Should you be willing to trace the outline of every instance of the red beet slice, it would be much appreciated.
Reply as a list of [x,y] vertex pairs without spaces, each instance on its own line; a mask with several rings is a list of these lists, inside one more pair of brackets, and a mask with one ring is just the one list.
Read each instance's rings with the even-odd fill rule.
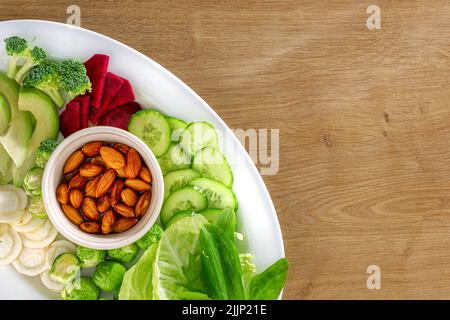
[[90,99],[89,95],[84,95],[82,96],[78,96],[75,100],[79,102],[80,104],[80,113],[81,113],[80,117],[80,121],[81,129],[87,128],[89,125],[89,105]]
[[119,107],[134,101],[135,99],[134,93],[131,85],[127,79],[121,78],[124,82],[119,90],[113,99],[109,104],[107,108],[107,110],[112,110]]
[[81,126],[80,121],[81,114],[80,111],[80,103],[76,99],[67,104],[66,108],[60,116],[60,129],[64,137],[66,137],[79,130]]
[[130,119],[133,114],[141,110],[141,106],[137,103],[133,101],[126,104],[108,112],[101,117],[98,122],[98,125],[105,126],[110,126],[120,128],[124,130],[128,130],[128,124]]
[[93,124],[97,123],[99,118],[107,111],[107,107],[116,95],[120,89],[124,82],[120,77],[110,72],[107,72],[104,86],[103,95],[101,103],[101,107],[97,110],[93,110],[90,115],[90,120]]
[[86,68],[88,76],[92,84],[92,90],[90,102],[91,106],[95,108],[100,108],[102,98],[104,89],[104,85],[108,66],[109,62],[109,56],[101,54],[96,54],[84,63]]

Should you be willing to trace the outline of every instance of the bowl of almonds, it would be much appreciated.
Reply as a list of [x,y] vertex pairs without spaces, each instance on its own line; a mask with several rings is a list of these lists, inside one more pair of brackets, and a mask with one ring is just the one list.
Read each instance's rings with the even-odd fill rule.
[[145,143],[129,132],[111,127],[93,127],[76,132],[66,138],[53,153],[45,168],[42,184],[44,205],[53,224],[63,236],[76,243],[90,248],[103,249],[119,248],[134,242],[144,235],[155,222],[160,212],[164,196],[163,176],[157,160]]

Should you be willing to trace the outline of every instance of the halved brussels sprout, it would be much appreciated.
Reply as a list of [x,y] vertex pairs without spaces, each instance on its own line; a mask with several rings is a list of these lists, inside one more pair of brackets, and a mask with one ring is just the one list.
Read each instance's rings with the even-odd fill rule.
[[76,255],[79,259],[81,262],[81,267],[84,268],[94,267],[96,266],[105,260],[106,255],[106,251],[94,249],[89,248],[81,246],[77,246],[76,249]]
[[102,262],[98,265],[96,270],[94,273],[92,278],[94,282],[101,290],[106,291],[113,291],[119,289],[121,285],[124,275],[127,270],[125,266],[120,263],[115,261],[110,260]]
[[157,243],[161,238],[164,231],[160,225],[154,224],[146,234],[140,239],[136,242],[139,248],[144,249],[144,250],[149,248],[153,243]]
[[74,281],[67,284],[61,294],[64,300],[96,300],[99,298],[100,292],[99,288],[95,285],[91,278],[86,277],[82,277]]
[[128,245],[120,248],[108,250],[108,255],[114,259],[124,263],[127,263],[133,261],[137,255],[139,251],[139,248],[135,243]]
[[42,193],[42,187],[41,189],[42,182],[42,178],[44,170],[42,168],[36,167],[34,168],[29,170],[26,175],[24,179],[23,187],[27,195],[34,197],[40,197]]
[[68,283],[75,279],[78,274],[80,270],[80,261],[76,256],[71,253],[63,253],[57,257],[54,261],[49,273],[50,279],[63,283]]
[[29,211],[32,216],[36,218],[43,218],[47,217],[47,213],[42,199],[41,197],[33,197],[31,200],[31,205],[30,203]]

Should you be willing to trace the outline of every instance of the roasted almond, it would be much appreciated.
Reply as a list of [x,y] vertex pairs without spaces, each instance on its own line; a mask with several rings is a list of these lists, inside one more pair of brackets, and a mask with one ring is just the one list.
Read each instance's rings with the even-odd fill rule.
[[102,218],[101,229],[102,233],[104,234],[108,234],[112,232],[112,228],[114,224],[116,221],[116,217],[112,209],[108,209],[104,214]]
[[80,190],[76,189],[72,189],[70,192],[69,197],[70,202],[73,207],[77,209],[78,209],[81,207],[83,200],[83,194]]
[[136,204],[135,209],[135,213],[137,218],[139,218],[143,216],[147,211],[149,207],[151,199],[151,192],[144,192],[139,198]]
[[140,156],[136,150],[131,148],[127,154],[126,164],[125,169],[126,177],[129,178],[135,178],[139,175],[142,165],[142,161]]
[[80,229],[84,231],[85,232],[93,234],[99,233],[101,232],[101,228],[99,224],[96,222],[84,222],[79,225]]
[[114,145],[114,148],[118,150],[124,154],[127,154],[130,149],[130,147],[124,144],[118,143]]
[[121,198],[121,193],[123,189],[125,184],[123,180],[119,179],[118,180],[117,179],[112,187],[110,201],[112,206],[113,206],[119,203]]
[[121,198],[123,202],[127,205],[131,207],[133,207],[135,206],[138,199],[138,198],[136,194],[132,189],[126,188],[121,193]]
[[94,157],[98,155],[99,153],[100,147],[104,145],[104,143],[100,141],[93,141],[95,142],[91,142],[83,146],[82,151],[86,156],[90,157]]
[[99,177],[95,177],[95,178],[88,181],[85,186],[85,195],[89,197],[95,197],[96,195],[96,189],[99,181],[101,177],[97,176]]
[[65,164],[63,169],[63,173],[66,174],[75,170],[82,164],[85,158],[85,157],[82,151],[81,150],[77,150],[79,151],[74,152],[67,160]]
[[69,189],[67,184],[65,183],[63,183],[59,185],[56,190],[56,196],[59,203],[64,204],[68,204],[69,202]]
[[124,167],[126,162],[125,163],[125,158],[123,154],[119,151],[111,147],[106,146],[102,146],[100,149],[100,154],[103,159],[107,165],[111,168],[116,169],[120,169]]
[[97,185],[96,192],[96,196],[94,197],[98,198],[108,193],[111,187],[112,186],[117,175],[114,169],[108,169],[101,177]]
[[110,196],[107,194],[97,199],[97,207],[100,212],[104,212],[110,208],[111,206],[110,200]]
[[128,187],[137,191],[148,191],[151,189],[151,185],[148,183],[140,179],[126,179],[125,181],[125,185]]
[[91,163],[100,165],[104,167],[108,167],[106,163],[100,155],[99,155],[95,157],[91,160]]
[[83,201],[82,206],[82,211],[85,217],[89,220],[94,221],[98,221],[100,217],[100,214],[95,201],[93,198],[86,197]]
[[119,169],[116,170],[117,174],[120,178],[127,178],[127,176],[125,168],[126,167]]
[[72,223],[76,225],[80,225],[84,221],[82,217],[76,209],[70,205],[62,204],[61,207],[63,211],[66,216]]
[[114,233],[115,232],[117,233],[125,231],[137,224],[138,220],[139,219],[133,218],[122,218],[124,217],[120,218],[114,223],[112,228]]
[[151,174],[148,168],[144,166],[143,165],[140,171],[139,176],[144,182],[151,183],[152,179]]
[[81,176],[89,178],[95,177],[102,173],[104,169],[104,167],[100,165],[91,163],[84,163],[80,168],[79,172]]
[[117,204],[113,207],[115,212],[119,214],[124,217],[129,218],[134,217],[135,215],[134,209],[132,207],[128,206],[125,204],[120,203],[118,204]]
[[79,189],[83,188],[87,181],[85,177],[83,177],[78,173],[71,178],[69,182],[69,189]]

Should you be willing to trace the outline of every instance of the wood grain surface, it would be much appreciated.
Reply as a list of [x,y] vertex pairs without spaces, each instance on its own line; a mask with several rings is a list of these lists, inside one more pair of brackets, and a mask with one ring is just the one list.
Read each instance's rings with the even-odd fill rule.
[[[450,6],[448,1],[376,1],[381,9],[382,30],[368,30],[366,25],[368,1],[129,1],[59,1],[0,1],[0,20],[31,18],[65,22],[67,5],[80,5],[82,26],[115,38],[150,56],[177,75],[209,103],[232,128],[280,128],[280,170],[278,174],[264,177],[278,212],[291,269],[284,297],[288,299],[347,298],[450,298]],[[366,268],[373,263],[381,268],[381,290],[368,290]]]

